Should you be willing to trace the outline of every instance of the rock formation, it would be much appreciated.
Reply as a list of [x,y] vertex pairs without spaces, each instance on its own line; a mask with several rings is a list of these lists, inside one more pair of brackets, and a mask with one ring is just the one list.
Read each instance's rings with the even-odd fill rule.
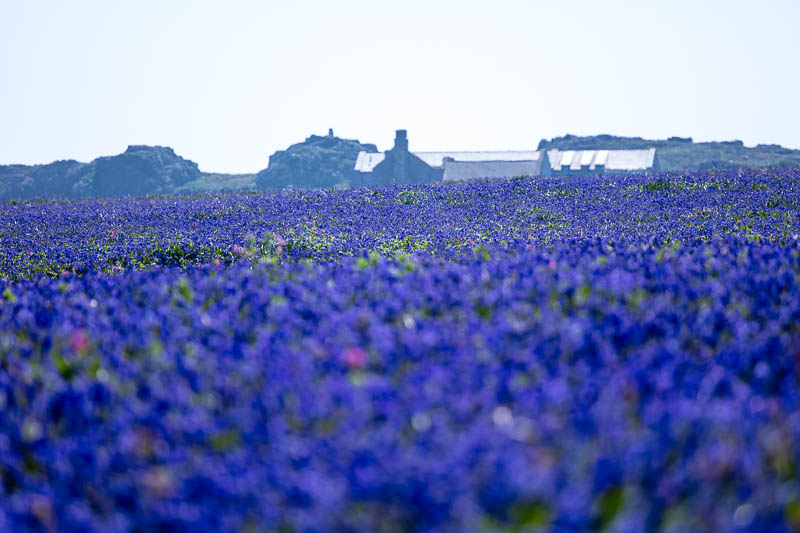
[[377,147],[373,144],[363,144],[356,140],[343,139],[335,136],[330,130],[328,136],[312,135],[303,142],[292,145],[287,150],[275,152],[269,159],[269,167],[258,173],[256,179],[256,186],[263,189],[271,189],[291,187],[300,188],[329,188],[337,186],[352,186],[357,177],[353,168],[359,151],[377,152]]

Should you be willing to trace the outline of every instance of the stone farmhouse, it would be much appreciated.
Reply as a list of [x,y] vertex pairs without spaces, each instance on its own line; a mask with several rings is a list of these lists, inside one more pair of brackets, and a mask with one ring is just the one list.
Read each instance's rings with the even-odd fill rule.
[[354,167],[358,185],[373,183],[388,183],[407,184],[437,181],[459,181],[486,178],[508,178],[522,176],[536,176],[594,174],[614,172],[645,172],[658,171],[659,166],[654,147],[648,150],[595,150],[573,151],[545,150],[531,151],[409,152],[407,130],[397,130],[393,148],[385,152],[370,152],[362,151],[358,154]]

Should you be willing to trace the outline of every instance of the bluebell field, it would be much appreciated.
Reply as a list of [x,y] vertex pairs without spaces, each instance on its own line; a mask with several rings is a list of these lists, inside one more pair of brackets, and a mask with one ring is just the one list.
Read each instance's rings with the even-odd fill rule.
[[19,531],[504,531],[797,531],[800,525],[800,170],[772,169],[709,173],[521,179],[395,188],[0,203],[0,529]]

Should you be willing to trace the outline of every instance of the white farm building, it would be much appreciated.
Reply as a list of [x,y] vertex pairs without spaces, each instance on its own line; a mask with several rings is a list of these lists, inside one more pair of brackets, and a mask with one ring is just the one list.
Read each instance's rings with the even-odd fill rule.
[[657,171],[659,167],[655,149],[643,150],[591,150],[571,151],[549,150],[522,151],[409,152],[406,130],[397,130],[394,148],[385,152],[360,152],[353,167],[363,183],[418,183],[434,181],[459,181],[486,178],[506,178],[522,176],[539,176],[581,174],[600,174],[608,172],[644,172]]
[[655,148],[639,150],[571,150],[563,151],[555,149],[548,151],[548,155],[554,174],[595,174],[612,172],[621,173],[658,171],[660,167]]

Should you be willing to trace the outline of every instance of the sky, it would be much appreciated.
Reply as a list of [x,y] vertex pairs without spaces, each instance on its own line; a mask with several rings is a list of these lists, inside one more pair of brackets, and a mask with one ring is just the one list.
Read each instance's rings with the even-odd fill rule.
[[314,0],[296,1],[138,0],[131,2],[100,0],[0,0],[0,164],[39,164],[61,159],[87,160],[123,152],[129,144],[167,145],[208,172],[250,173],[266,168],[270,154],[333,127],[335,135],[391,148],[395,129],[407,129],[411,151],[535,149],[540,139],[568,134],[585,135],[604,133],[651,138],[689,135],[697,141],[742,139],[747,146],[769,142],[800,149],[800,1],[556,1]]

